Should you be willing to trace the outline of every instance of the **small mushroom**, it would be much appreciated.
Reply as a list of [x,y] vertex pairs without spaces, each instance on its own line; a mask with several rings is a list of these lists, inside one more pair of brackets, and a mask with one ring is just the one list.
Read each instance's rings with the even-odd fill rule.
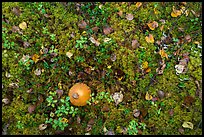
[[120,92],[115,92],[112,96],[116,104],[116,106],[123,101],[123,94]]
[[85,106],[91,95],[91,91],[89,87],[86,84],[82,83],[75,83],[77,84],[73,85],[69,91],[70,102],[74,105],[77,106]]
[[47,125],[45,124],[40,124],[39,126],[39,130],[43,130],[47,128]]

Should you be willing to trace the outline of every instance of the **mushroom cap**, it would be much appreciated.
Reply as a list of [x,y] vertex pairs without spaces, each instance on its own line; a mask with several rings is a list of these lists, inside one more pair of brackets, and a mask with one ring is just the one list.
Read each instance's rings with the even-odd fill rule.
[[70,102],[74,105],[77,106],[85,106],[91,95],[91,91],[89,87],[86,84],[82,83],[77,83],[73,85],[69,91]]

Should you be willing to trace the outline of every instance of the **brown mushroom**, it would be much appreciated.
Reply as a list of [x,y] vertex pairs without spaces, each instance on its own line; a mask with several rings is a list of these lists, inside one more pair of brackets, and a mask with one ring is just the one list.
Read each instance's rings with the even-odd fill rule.
[[91,91],[89,87],[85,84],[81,83],[75,83],[77,84],[73,85],[69,91],[70,102],[74,105],[77,106],[85,106],[91,95]]

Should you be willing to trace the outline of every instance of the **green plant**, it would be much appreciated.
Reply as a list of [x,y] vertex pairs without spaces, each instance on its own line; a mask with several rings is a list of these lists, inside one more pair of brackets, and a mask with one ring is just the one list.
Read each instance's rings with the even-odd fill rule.
[[85,61],[84,57],[80,56],[78,56],[77,58],[76,56],[76,61],[79,62],[84,62]]
[[50,118],[49,121],[47,117],[45,123],[48,124],[46,123],[50,123],[55,130],[57,129],[64,130],[64,128],[68,126],[67,119],[60,117],[57,119]]
[[144,123],[140,123],[138,124],[135,120],[131,120],[129,123],[128,127],[128,131],[127,129],[129,135],[137,135],[138,133],[138,129],[146,130],[144,129],[146,129],[146,124]]
[[56,94],[56,92],[49,92],[50,96],[49,95],[47,99],[46,97],[46,100],[48,103],[47,107],[48,106],[52,106],[54,109],[56,102],[57,104],[57,100],[54,99],[54,97]]
[[7,29],[2,27],[2,37],[3,43],[3,47],[7,49],[13,49],[14,48],[14,44],[16,43],[12,42],[9,42],[7,32],[8,34],[8,30]]
[[17,121],[17,123],[16,127],[19,129],[23,129],[24,128],[24,124],[22,123],[20,122],[22,121]]
[[84,45],[83,44],[87,43],[87,39],[88,38],[84,37],[81,36],[79,40],[76,40],[76,44],[75,47],[78,48],[82,48],[80,49],[84,48]]
[[23,55],[23,57],[20,59],[19,64],[21,66],[25,66],[26,68],[26,70],[30,70],[31,65],[35,63],[34,62],[30,57],[29,55],[25,55],[27,56]]
[[138,123],[134,120],[133,120],[129,122],[128,129],[127,130],[129,135],[137,135],[138,133],[138,128],[137,130]]

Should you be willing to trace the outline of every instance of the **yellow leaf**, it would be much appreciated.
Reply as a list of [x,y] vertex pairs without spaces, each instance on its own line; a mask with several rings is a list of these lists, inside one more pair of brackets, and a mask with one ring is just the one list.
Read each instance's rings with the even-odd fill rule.
[[152,96],[147,92],[145,96],[145,99],[148,100],[152,100]]
[[110,65],[106,67],[110,69],[112,66]]
[[62,89],[62,87],[61,80],[58,84],[58,88],[61,89]]
[[190,122],[184,122],[182,125],[182,127],[187,128],[193,129],[193,124]]
[[136,5],[137,9],[138,8],[142,5],[142,2],[137,2]]
[[148,43],[154,43],[154,38],[152,34],[149,34],[149,36],[146,36],[145,39]]
[[148,68],[144,71],[147,73],[151,71],[151,68]]
[[157,9],[155,7],[154,9],[154,14],[158,14],[159,13]]
[[24,29],[28,28],[27,27],[27,26],[26,22],[23,22],[19,24],[19,28]]
[[152,30],[153,30],[158,27],[158,23],[155,21],[151,22],[153,23],[147,23],[148,27]]
[[163,24],[160,28],[161,31],[163,31],[164,26]]
[[148,67],[148,62],[146,60],[144,63],[143,61],[142,67],[143,69],[147,69]]
[[68,123],[68,119],[64,118],[62,118],[61,121],[62,122]]
[[37,58],[41,57],[36,54],[35,53],[32,57],[32,60],[36,63],[37,63],[39,59]]
[[171,13],[172,18],[173,17],[177,17],[181,15],[182,12],[180,10],[176,10],[173,5],[173,11]]
[[168,60],[168,56],[163,49],[159,51],[159,53],[161,56],[162,57],[166,57]]

